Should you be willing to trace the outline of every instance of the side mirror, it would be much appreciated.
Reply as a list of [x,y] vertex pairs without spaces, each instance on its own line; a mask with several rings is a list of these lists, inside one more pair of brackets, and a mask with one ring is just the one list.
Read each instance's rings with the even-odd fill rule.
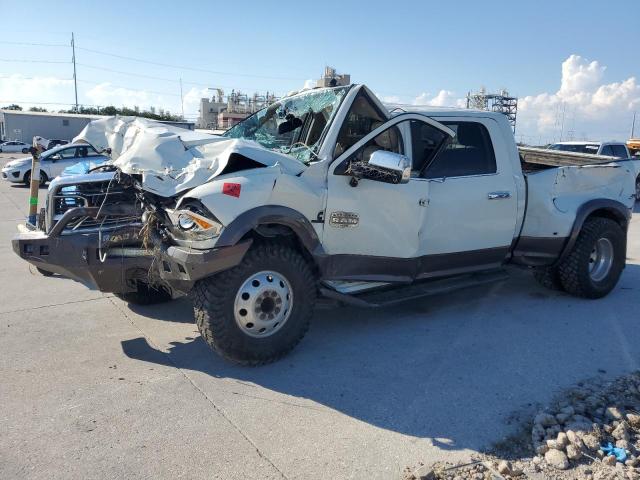
[[54,162],[62,159],[61,155],[60,154],[56,154],[51,157],[51,160]]
[[368,164],[374,175],[365,175],[369,178],[386,182],[403,184],[408,182],[410,178],[412,165],[411,161],[407,156],[382,150],[377,150],[371,154]]

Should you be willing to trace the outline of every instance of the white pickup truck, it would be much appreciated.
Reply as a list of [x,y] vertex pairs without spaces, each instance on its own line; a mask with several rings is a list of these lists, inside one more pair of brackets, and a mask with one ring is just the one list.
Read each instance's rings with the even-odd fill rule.
[[502,114],[483,111],[444,109],[424,112],[388,111],[365,85],[352,85],[306,91],[283,99],[241,122],[220,137],[204,136],[133,118],[110,118],[93,122],[73,142],[86,141],[100,151],[111,148],[112,162],[87,175],[64,177],[52,181],[40,229],[22,232],[12,241],[16,254],[43,270],[68,276],[100,290],[114,292],[132,301],[151,301],[186,292],[192,298],[196,322],[207,344],[227,358],[250,366],[274,361],[290,351],[306,333],[316,300],[320,296],[359,306],[381,306],[504,278],[507,264],[530,268],[542,284],[586,298],[601,298],[614,288],[625,265],[627,231],[635,198],[636,167],[630,160],[593,165],[553,167],[521,160],[510,126]]

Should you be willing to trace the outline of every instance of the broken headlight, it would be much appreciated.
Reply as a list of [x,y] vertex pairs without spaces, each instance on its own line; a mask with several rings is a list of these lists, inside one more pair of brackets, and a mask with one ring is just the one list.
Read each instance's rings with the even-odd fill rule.
[[196,207],[190,206],[186,206],[181,209],[167,212],[173,225],[172,232],[178,239],[197,241],[211,239],[219,236],[222,229],[222,224],[212,215],[208,211],[204,212]]

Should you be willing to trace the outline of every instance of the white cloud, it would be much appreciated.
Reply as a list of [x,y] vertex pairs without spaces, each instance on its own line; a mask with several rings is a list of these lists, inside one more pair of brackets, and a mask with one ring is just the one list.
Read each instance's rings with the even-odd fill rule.
[[414,105],[424,105],[438,107],[456,107],[463,108],[466,104],[464,98],[457,98],[454,92],[448,90],[442,89],[434,96],[428,93],[424,92],[413,99],[411,103]]
[[90,104],[105,106],[106,105],[113,105],[117,107],[124,106],[130,107],[137,106],[143,109],[147,109],[153,106],[159,109],[169,110],[174,113],[180,113],[180,102],[179,95],[168,95],[151,92],[144,90],[134,90],[121,87],[115,86],[108,82],[103,82],[91,88],[85,92],[85,96],[89,99]]
[[[18,74],[0,77],[0,106],[5,106],[9,103],[19,103],[24,109],[35,105],[39,102],[56,103],[74,102],[74,97],[73,80],[69,80],[52,77],[28,77]],[[40,105],[49,108],[65,108],[65,105]]]
[[316,81],[312,79],[306,79],[304,83],[303,89],[312,89],[312,88],[316,87]]
[[571,55],[562,64],[561,71],[562,75],[559,89],[554,93],[543,93],[520,98],[518,106],[517,131],[530,143],[543,143],[573,138],[581,138],[595,140],[625,140],[629,133],[632,112],[640,108],[640,86],[634,76],[619,82],[602,84],[606,67],[595,61],[589,61],[578,55]]
[[376,94],[376,95],[383,103],[392,104],[397,104],[402,103],[400,97],[396,95],[386,95]]
[[[70,108],[75,100],[73,80],[46,76],[36,77],[28,77],[18,74],[0,76],[0,107],[16,102],[26,109],[36,105],[52,111]],[[83,105],[97,105],[102,106],[113,105],[119,107],[124,106],[131,107],[138,106],[142,109],[146,109],[152,106],[180,114],[180,101],[179,94],[164,94],[146,90],[136,90],[115,86],[108,82],[104,82],[90,87],[83,83],[78,83],[79,103]],[[206,89],[198,91],[191,89],[185,97],[185,113],[197,113],[200,95],[207,96]]]
[[199,88],[192,87],[183,97],[183,101],[185,114],[189,113],[193,114],[198,112],[200,107],[200,102],[201,98],[210,98],[216,93],[206,88]]

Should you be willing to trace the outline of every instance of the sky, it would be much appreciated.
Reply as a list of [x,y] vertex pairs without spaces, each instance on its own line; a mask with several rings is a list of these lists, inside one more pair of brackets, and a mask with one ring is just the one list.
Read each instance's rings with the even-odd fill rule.
[[638,112],[636,136],[640,136],[640,25],[640,0],[578,1],[406,1],[312,1],[246,2],[102,1],[63,2],[0,0],[0,107],[13,103],[42,106],[51,110],[69,109],[74,101],[70,40],[73,31],[76,43],[78,102],[83,105],[157,107],[196,120],[200,97],[212,95],[208,88],[236,89],[248,94],[274,92],[281,96],[321,76],[325,64],[350,74],[353,82],[365,83],[385,101],[450,107],[462,105],[467,91],[506,89],[519,99],[516,139],[535,145],[563,139],[622,140],[629,138],[634,110]]

